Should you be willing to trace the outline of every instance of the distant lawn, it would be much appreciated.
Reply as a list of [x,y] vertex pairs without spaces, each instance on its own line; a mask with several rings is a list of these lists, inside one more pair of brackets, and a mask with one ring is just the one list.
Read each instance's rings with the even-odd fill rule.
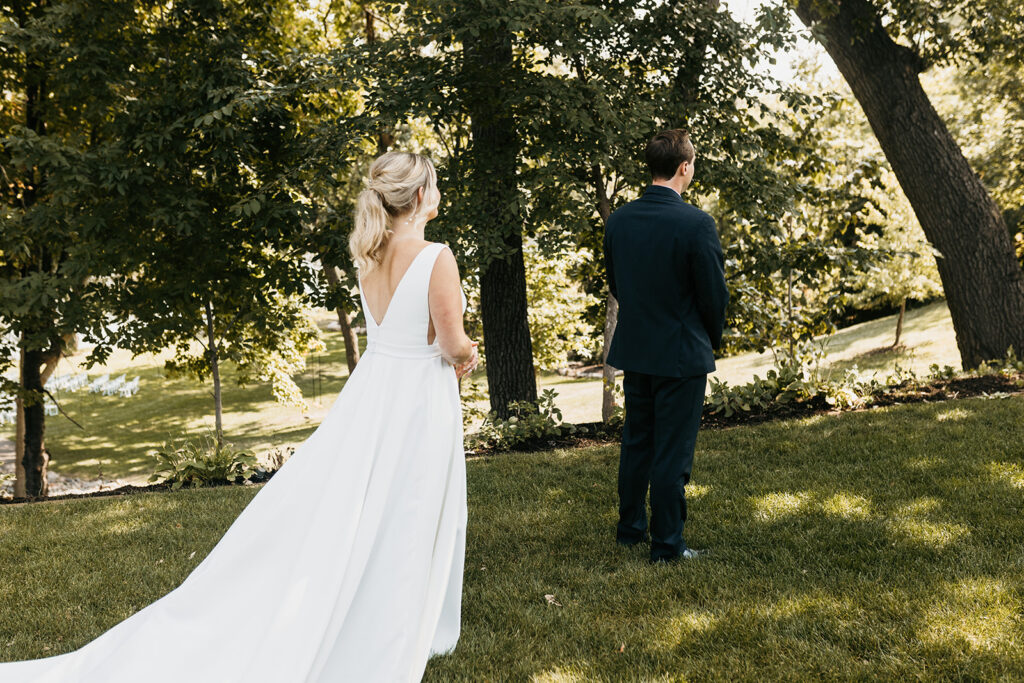
[[[107,371],[112,375],[142,376],[140,392],[133,398],[106,397],[81,391],[60,397],[67,412],[86,428],[84,432],[61,416],[47,419],[47,445],[53,457],[52,469],[66,475],[95,479],[100,475],[143,483],[154,467],[148,454],[169,438],[179,439],[183,433],[197,434],[213,427],[212,385],[188,379],[165,379],[162,372],[164,356],[145,355],[132,360],[127,352],[115,351],[105,368],[90,370],[90,378]],[[268,385],[236,386],[231,365],[224,370],[224,425],[228,440],[263,457],[270,449],[299,445],[320,423],[348,376],[341,333],[329,331],[323,333],[328,350],[319,357],[319,382],[315,384],[316,369],[311,367],[295,378],[310,403],[305,416],[298,408],[275,403]],[[895,352],[872,352],[891,344],[895,326],[894,316],[843,329],[829,340],[830,361],[841,370],[856,364],[862,370],[890,373],[896,362],[925,375],[930,364],[960,366],[949,314],[943,301],[908,312],[905,327],[906,350]],[[558,391],[557,402],[567,422],[588,422],[600,420],[600,380],[578,380],[547,372],[538,374],[540,387]],[[734,385],[748,382],[755,372],[763,376],[772,363],[771,354],[743,354],[718,361],[717,377]],[[56,374],[75,371],[75,365],[86,356],[84,352],[61,364]],[[11,437],[13,430],[9,425],[0,428],[0,437]],[[333,317],[328,311],[320,311],[319,319],[323,325]],[[483,368],[473,375],[486,386]]]
[[[430,662],[425,681],[778,680],[832,678],[1019,680],[1024,676],[1024,449],[1019,431],[1024,419],[1024,397],[919,404],[701,433],[689,495],[692,501],[687,540],[711,554],[683,565],[650,567],[643,547],[624,549],[614,545],[616,446],[497,456],[469,461],[469,528],[461,641],[453,654]],[[256,488],[228,488],[0,507],[0,575],[19,579],[0,583],[0,660],[23,659],[73,650],[176,586],[201,560],[255,493]]]

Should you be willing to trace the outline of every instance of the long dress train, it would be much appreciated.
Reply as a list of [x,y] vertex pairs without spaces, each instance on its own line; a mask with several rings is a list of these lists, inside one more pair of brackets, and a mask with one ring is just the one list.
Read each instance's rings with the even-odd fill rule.
[[429,316],[427,293],[432,267],[445,244],[431,243],[417,254],[400,281],[379,326],[361,295],[368,336],[367,349],[320,425],[252,499],[201,563],[173,590],[74,651],[41,659],[0,663],[0,683],[300,683],[420,681],[430,655],[452,651],[459,637],[467,507],[461,408],[454,368],[441,357],[438,343],[426,344]]

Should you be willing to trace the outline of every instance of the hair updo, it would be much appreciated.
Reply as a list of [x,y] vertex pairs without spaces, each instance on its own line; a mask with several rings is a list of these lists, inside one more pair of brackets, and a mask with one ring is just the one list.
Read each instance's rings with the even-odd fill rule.
[[380,264],[383,253],[391,234],[390,227],[394,218],[413,209],[419,210],[417,193],[421,187],[427,194],[436,184],[436,172],[429,157],[409,152],[389,151],[374,160],[369,169],[369,181],[366,188],[360,192],[356,203],[354,227],[349,239],[349,249],[356,266],[361,270]]

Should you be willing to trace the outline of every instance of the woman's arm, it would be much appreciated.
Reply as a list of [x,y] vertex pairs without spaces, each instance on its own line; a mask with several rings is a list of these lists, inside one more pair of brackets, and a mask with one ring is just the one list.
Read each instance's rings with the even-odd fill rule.
[[428,302],[430,314],[434,327],[436,338],[444,358],[453,365],[461,365],[470,360],[475,353],[475,346],[464,331],[463,318],[461,281],[456,260],[450,249],[446,248],[441,250],[434,265],[430,279],[428,293]]

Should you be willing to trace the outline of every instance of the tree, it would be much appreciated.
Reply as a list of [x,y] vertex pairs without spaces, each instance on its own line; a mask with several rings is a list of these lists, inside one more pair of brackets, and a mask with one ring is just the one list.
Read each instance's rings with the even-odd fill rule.
[[913,0],[889,4],[884,14],[868,0],[801,0],[794,5],[798,16],[834,60],[861,106],[928,239],[941,253],[938,265],[965,369],[976,366],[984,360],[1003,356],[1009,347],[1024,348],[1024,277],[1001,212],[966,159],[923,90],[918,76],[930,65],[976,48],[987,16],[993,12],[998,22],[1008,16],[1009,9],[998,2],[956,3],[940,12]]
[[[588,291],[605,302],[593,316],[604,337],[602,361],[617,323],[617,303],[607,290],[601,255],[604,225],[613,209],[636,197],[650,181],[641,153],[649,138],[663,128],[690,127],[699,152],[699,175],[685,199],[705,206],[714,195],[724,198],[741,217],[770,216],[779,205],[780,192],[764,160],[775,156],[782,143],[772,122],[758,120],[761,95],[777,90],[777,85],[748,68],[767,55],[768,48],[785,46],[789,37],[766,22],[750,25],[739,24],[713,0],[692,4],[637,0],[627,3],[579,2],[552,7],[524,33],[524,42],[532,45],[538,78],[523,96],[526,114],[521,117],[526,157],[532,160],[525,178],[531,198],[533,224],[549,227],[538,242],[551,254],[587,250],[598,256],[578,274]],[[605,364],[602,416],[607,421],[614,412],[614,368]],[[714,68],[707,68],[709,55],[714,55]]]
[[230,360],[239,367],[239,381],[269,380],[277,400],[304,405],[291,375],[302,368],[305,354],[324,347],[304,307],[307,290],[316,289],[316,268],[305,257],[306,209],[286,183],[286,176],[301,166],[305,146],[297,137],[295,73],[285,56],[289,46],[281,27],[295,24],[290,5],[212,0],[186,0],[154,14],[134,37],[143,56],[132,71],[132,103],[112,116],[110,137],[97,154],[102,159],[118,159],[116,195],[103,203],[115,229],[132,234],[107,256],[127,266],[116,277],[118,328],[115,337],[100,342],[108,350],[113,344],[140,354],[175,347],[177,356],[165,363],[169,372],[212,378],[217,445],[222,443],[221,365]]
[[16,349],[6,343],[0,345],[0,367],[6,368],[15,354],[19,360],[18,382],[3,381],[0,391],[16,395],[18,408],[16,495],[46,496],[48,453],[45,446],[44,383],[61,356],[68,351],[77,333],[92,330],[102,335],[108,327],[110,291],[106,278],[112,271],[102,255],[116,239],[99,226],[90,201],[77,190],[88,182],[91,143],[104,137],[108,110],[122,95],[116,91],[127,58],[119,39],[123,28],[134,21],[134,6],[128,2],[109,2],[104,12],[93,12],[83,3],[52,4],[41,2],[15,2],[5,8],[0,30],[0,71],[3,77],[5,106],[0,115],[0,197],[0,339],[15,340]]

